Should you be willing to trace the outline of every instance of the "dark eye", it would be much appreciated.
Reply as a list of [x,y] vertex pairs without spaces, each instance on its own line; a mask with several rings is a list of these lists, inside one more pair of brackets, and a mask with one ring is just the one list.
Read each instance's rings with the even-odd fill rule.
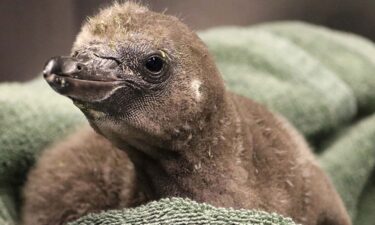
[[159,74],[163,70],[165,62],[164,63],[164,59],[157,55],[152,55],[154,56],[150,56],[145,62],[145,65],[144,65],[146,69],[150,72],[154,74]]

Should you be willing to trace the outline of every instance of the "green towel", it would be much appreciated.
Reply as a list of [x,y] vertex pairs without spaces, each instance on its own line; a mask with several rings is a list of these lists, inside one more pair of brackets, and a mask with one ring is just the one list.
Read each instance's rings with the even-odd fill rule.
[[189,224],[193,225],[210,224],[221,224],[225,225],[232,224],[272,225],[296,225],[290,218],[285,218],[274,213],[270,214],[265,212],[244,210],[237,210],[222,208],[218,208],[205,204],[199,204],[191,200],[178,198],[172,198],[170,199],[163,199],[156,202],[152,202],[134,209],[112,210],[99,214],[91,214],[68,225],[94,225],[99,224],[122,225],[135,225],[150,224],[150,220],[154,224],[171,224],[175,225],[180,224]]
[[375,181],[370,179],[373,173],[375,176],[375,115],[365,119],[342,131],[330,146],[325,149],[319,158],[322,166],[328,173],[331,177],[338,191],[341,195],[351,215],[355,216],[357,212],[356,208],[362,193],[364,190],[366,185],[373,185],[375,188]]
[[[347,121],[356,114],[356,100],[351,89],[328,67],[324,65],[316,58],[288,39],[276,34],[261,29],[247,28],[232,28],[218,28],[202,33],[201,36],[206,42],[214,54],[229,88],[240,94],[247,96],[264,103],[270,108],[281,113],[293,122],[295,126],[308,136],[313,136],[320,132],[324,132],[336,127],[340,124]],[[330,93],[333,89],[335,93]]]
[[61,98],[42,80],[31,82],[24,84],[14,83],[6,84],[2,84],[0,88],[0,151],[1,155],[0,160],[0,184],[7,183],[18,184],[23,181],[23,177],[37,155],[45,146],[54,141],[57,137],[61,137],[61,133],[69,133],[74,126],[80,122],[85,121],[80,111],[74,107],[69,99]]
[[[375,46],[364,38],[311,25],[293,22],[280,22],[249,27],[223,27],[201,32],[200,35],[215,56],[228,88],[242,95],[250,97],[264,103],[271,109],[284,115],[302,132],[312,145],[323,167],[331,177],[343,199],[356,225],[371,225],[375,219],[375,128],[375,90],[375,74]],[[16,223],[19,209],[19,189],[29,168],[34,162],[43,148],[54,141],[63,134],[68,134],[76,127],[86,122],[82,114],[65,98],[55,93],[40,78],[31,82],[6,84],[0,85],[0,224],[12,225]],[[276,215],[263,212],[220,209],[186,200],[173,198],[166,199],[133,209],[115,210],[87,216],[80,219],[73,225],[104,224],[142,224],[161,224],[169,222],[175,224],[270,224],[293,224],[293,222]]]

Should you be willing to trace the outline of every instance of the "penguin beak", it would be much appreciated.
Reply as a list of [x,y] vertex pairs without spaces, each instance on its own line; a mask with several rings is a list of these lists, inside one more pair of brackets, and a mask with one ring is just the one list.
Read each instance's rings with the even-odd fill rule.
[[57,56],[59,57],[54,57],[47,61],[44,68],[43,73],[44,78],[51,87],[57,92],[74,100],[78,100],[84,102],[99,102],[111,96],[119,87],[123,86],[121,80],[113,76],[108,75],[97,76],[98,71],[94,71],[84,64],[71,57]]

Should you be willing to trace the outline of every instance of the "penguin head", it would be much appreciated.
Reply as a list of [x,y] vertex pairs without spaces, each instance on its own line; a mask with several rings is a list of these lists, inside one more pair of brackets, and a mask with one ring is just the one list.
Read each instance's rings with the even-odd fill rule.
[[162,142],[183,136],[191,135],[194,130],[199,129],[208,121],[223,101],[225,89],[223,81],[207,48],[197,35],[175,17],[153,12],[144,7],[132,2],[117,3],[100,11],[96,16],[89,18],[80,31],[73,46],[71,55],[54,57],[47,62],[43,73],[46,80],[54,90],[63,95],[72,99],[75,104],[86,116],[93,127],[102,134],[114,140],[125,138],[128,140],[148,138],[158,140]]

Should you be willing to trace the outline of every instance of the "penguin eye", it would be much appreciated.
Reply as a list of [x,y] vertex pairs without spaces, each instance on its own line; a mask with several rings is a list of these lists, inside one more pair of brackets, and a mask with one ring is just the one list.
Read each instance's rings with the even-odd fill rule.
[[167,80],[169,76],[168,70],[169,68],[169,58],[164,51],[159,50],[158,52],[154,53],[151,54],[144,58],[144,59],[141,64],[143,73],[141,73],[142,79],[149,83],[151,83],[156,84],[161,83]]
[[156,75],[160,74],[163,71],[165,63],[164,59],[162,58],[158,55],[152,55],[147,58],[144,64],[144,66],[147,70],[148,71],[153,74]]

